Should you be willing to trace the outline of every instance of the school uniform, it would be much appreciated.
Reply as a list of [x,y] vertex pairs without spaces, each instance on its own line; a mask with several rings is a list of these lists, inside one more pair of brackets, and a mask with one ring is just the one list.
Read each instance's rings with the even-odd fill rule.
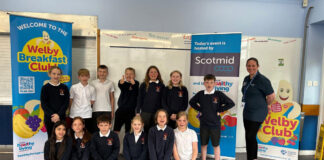
[[54,114],[58,114],[61,121],[65,121],[66,113],[66,111],[69,105],[69,96],[70,98],[68,87],[64,84],[60,83],[56,85],[55,85],[50,82],[49,82],[42,87],[41,92],[41,99],[40,97],[41,102],[41,106],[44,111],[44,120],[45,126],[47,130],[48,138],[51,135],[54,124],[51,120],[51,116]]
[[137,101],[136,113],[141,113],[141,116],[144,122],[144,131],[147,132],[154,124],[154,115],[157,110],[162,108],[161,99],[162,101],[162,94],[164,87],[165,87],[163,83],[162,83],[157,80],[156,82],[151,81],[149,82],[149,86],[147,90],[146,88],[146,84],[143,82],[140,86],[139,93]]
[[117,134],[111,131],[109,131],[106,135],[102,135],[100,132],[100,131],[92,135],[92,136],[90,148],[91,152],[91,157],[95,160],[117,160],[119,153],[120,146],[119,139]]
[[137,99],[139,87],[139,82],[135,80],[135,84],[130,84],[132,83],[125,81],[122,85],[119,81],[118,86],[121,91],[118,101],[118,108],[115,113],[114,131],[120,131],[123,124],[125,124],[125,133],[129,132],[131,127],[131,120],[135,115],[135,110],[137,102]]
[[73,99],[72,105],[71,106],[70,113],[69,117],[73,119],[73,118],[78,116],[84,119],[86,128],[89,130],[91,125],[92,112],[91,101],[95,101],[96,100],[96,96],[95,89],[94,87],[88,84],[85,86],[81,84],[81,82],[78,83],[73,85],[72,86],[70,90],[70,99]]
[[90,158],[90,142],[89,140],[86,144],[82,143],[82,138],[84,137],[77,137],[75,134],[74,137],[74,143],[72,149],[72,153],[71,160],[89,160]]
[[94,104],[93,104],[92,123],[93,128],[90,129],[91,132],[99,131],[99,129],[95,126],[97,126],[97,122],[96,120],[99,116],[104,115],[106,115],[111,119],[112,105],[111,107],[110,97],[110,93],[114,92],[115,90],[113,82],[107,79],[103,82],[99,82],[101,81],[98,79],[95,80],[91,82],[91,84],[94,88],[95,86],[96,94],[96,100]]
[[[63,138],[67,139],[66,140],[65,144],[65,148],[61,158],[58,160],[70,160],[72,149],[72,138],[67,136]],[[50,160],[50,143],[48,139],[45,143],[44,150],[44,160]],[[62,141],[64,140],[56,140],[55,147],[55,155],[57,155],[59,148],[62,144]]]
[[220,113],[225,111],[231,108],[235,105],[233,101],[224,94],[223,92],[219,91],[215,91],[215,89],[214,88],[211,92],[207,92],[206,90],[199,91],[194,97],[193,96],[189,102],[189,103],[195,110],[200,111],[202,115],[199,117],[200,121],[200,130],[201,144],[203,145],[207,145],[210,137],[212,141],[213,146],[215,146],[215,147],[219,145],[221,121]]
[[174,142],[174,134],[173,129],[169,128],[171,127],[165,126],[164,128],[160,128],[157,124],[157,126],[154,126],[150,129],[148,137],[148,142],[149,156],[150,160],[170,160],[172,155]]
[[175,144],[177,148],[177,152],[179,156],[180,160],[190,160],[192,157],[192,143],[194,142],[198,142],[198,140],[196,132],[193,130],[188,128],[184,131],[183,132],[176,128],[175,130],[174,128],[175,140]]
[[167,87],[165,87],[163,92],[162,99],[162,105],[164,109],[166,109],[169,115],[169,119],[168,124],[172,129],[176,128],[176,122],[170,119],[171,114],[177,114],[181,111],[186,111],[186,110],[188,106],[188,92],[186,87],[184,86],[180,87],[173,87],[170,89]]
[[147,145],[148,147],[147,141],[147,137],[145,133],[146,132],[142,132],[138,134],[140,135],[135,136],[134,132],[132,133],[127,133],[124,138],[123,145],[123,155],[126,160],[148,160],[148,150]]

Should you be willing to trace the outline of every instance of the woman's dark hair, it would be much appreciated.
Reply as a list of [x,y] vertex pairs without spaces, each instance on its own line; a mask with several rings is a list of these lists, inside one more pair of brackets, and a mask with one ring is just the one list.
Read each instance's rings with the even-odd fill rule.
[[246,66],[247,64],[250,60],[251,60],[255,61],[258,67],[259,65],[258,60],[254,57],[249,58],[246,62]]
[[50,146],[50,150],[49,154],[50,160],[60,160],[62,157],[65,150],[67,137],[67,134],[65,134],[63,139],[58,149],[57,155],[55,155],[56,149],[56,136],[55,132],[56,128],[62,125],[65,127],[66,130],[66,125],[64,121],[59,121],[54,124],[51,136],[49,140]]
[[147,69],[145,77],[144,82],[146,86],[146,91],[148,91],[149,84],[150,78],[149,77],[149,73],[151,69],[155,69],[157,72],[158,73],[157,80],[159,80],[160,83],[163,83],[163,81],[161,77],[161,75],[159,69],[155,66],[153,65],[151,66]]
[[[78,117],[73,118],[72,122],[72,126],[73,126],[73,122],[77,120],[80,120],[81,122],[84,126],[83,131],[84,133],[82,139],[82,143],[85,144],[91,139],[91,135],[87,130],[85,127],[85,123],[84,119],[80,118],[82,117],[76,116]],[[73,140],[73,144],[76,144],[76,140],[74,135],[75,131],[74,133],[73,129],[71,129],[70,133],[70,137],[71,136]]]

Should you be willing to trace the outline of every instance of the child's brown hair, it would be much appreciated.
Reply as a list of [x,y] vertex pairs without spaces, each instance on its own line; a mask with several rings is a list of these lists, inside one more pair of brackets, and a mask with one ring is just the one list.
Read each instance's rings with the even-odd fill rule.
[[151,69],[155,69],[157,72],[158,73],[157,80],[159,80],[160,83],[163,83],[163,81],[161,77],[160,71],[159,70],[156,66],[152,65],[147,69],[145,77],[144,82],[146,86],[146,91],[148,91],[149,84],[150,78],[149,77],[149,73]]
[[48,75],[49,74],[55,69],[58,69],[62,75],[62,73],[63,73],[61,68],[60,68],[57,66],[51,66],[48,71]]
[[[73,127],[73,123],[77,120],[80,120],[84,126],[83,130],[84,134],[82,138],[82,143],[84,144],[88,142],[91,138],[91,135],[90,134],[85,127],[85,123],[84,119],[80,118],[82,117],[76,116],[78,117],[74,117],[72,121],[72,125]],[[70,135],[73,139],[73,142],[75,145],[76,141],[74,137],[74,133],[75,133],[72,128],[72,132],[71,130]]]
[[164,112],[166,115],[166,121],[167,119],[166,125],[168,122],[168,114],[166,110],[165,109],[161,109],[157,110],[157,112],[155,114],[155,118],[154,116],[156,125],[158,122],[157,121],[158,115],[160,112]]
[[89,70],[84,68],[80,69],[79,68],[78,75],[79,76],[83,76],[81,75],[86,76],[90,76]]
[[204,76],[204,81],[208,80],[212,80],[216,81],[215,75],[211,74],[208,74]]
[[135,69],[131,67],[127,67],[125,70],[125,72],[128,70],[133,72],[135,75]]
[[111,124],[111,119],[106,115],[102,115],[98,117],[97,120],[97,124],[102,123],[107,123]]

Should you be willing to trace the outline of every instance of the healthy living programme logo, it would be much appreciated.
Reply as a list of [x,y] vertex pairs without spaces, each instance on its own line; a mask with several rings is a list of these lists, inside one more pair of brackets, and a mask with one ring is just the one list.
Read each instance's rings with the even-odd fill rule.
[[21,142],[17,144],[17,146],[20,152],[23,151],[27,151],[32,150],[32,149],[35,144],[34,142]]
[[56,42],[51,39],[50,40],[50,35],[45,31],[42,32],[42,37],[37,37],[30,40],[25,44],[22,50],[22,51],[17,53],[17,59],[19,63],[28,63],[29,69],[30,71],[35,72],[47,72],[50,67],[53,66],[57,66],[60,64],[65,64],[69,63],[67,58],[63,53],[61,48]]

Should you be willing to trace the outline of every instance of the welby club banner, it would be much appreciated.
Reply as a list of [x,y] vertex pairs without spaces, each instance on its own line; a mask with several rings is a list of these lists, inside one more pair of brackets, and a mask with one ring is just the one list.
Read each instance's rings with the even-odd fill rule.
[[[215,90],[221,91],[234,101],[236,105],[231,109],[221,113],[221,137],[220,141],[221,155],[222,158],[235,159],[236,132],[237,122],[237,106],[239,79],[240,53],[241,49],[241,33],[228,33],[224,34],[218,33],[220,34],[214,34],[192,35],[191,50],[190,82],[189,93],[190,97],[191,97],[200,91],[205,89],[203,77],[207,74],[214,74],[216,78]],[[198,136],[200,137],[200,122],[199,118],[201,113],[198,112],[190,107],[188,112],[189,120],[189,127],[195,130]],[[214,153],[211,141],[209,141],[207,153],[211,157]],[[199,146],[200,144],[200,138],[199,139]],[[200,153],[200,146],[199,151]]]
[[261,126],[257,134],[258,144],[258,156],[268,158],[274,159],[291,160],[297,160],[298,158],[299,141],[300,133],[300,115],[301,109],[300,105],[292,100],[293,96],[293,92],[291,84],[285,80],[281,80],[279,83],[278,89],[275,100],[272,102],[271,107],[265,120]]
[[69,86],[71,85],[71,74],[72,34],[72,24],[68,23],[20,16],[14,15],[10,15],[11,57],[12,79],[12,100],[13,128],[13,156],[15,160],[44,160],[44,145],[47,139],[46,129],[44,125],[44,112],[40,104],[40,95],[42,86],[48,82],[49,78],[47,73],[49,68],[52,66],[59,66],[63,71],[60,81]]

